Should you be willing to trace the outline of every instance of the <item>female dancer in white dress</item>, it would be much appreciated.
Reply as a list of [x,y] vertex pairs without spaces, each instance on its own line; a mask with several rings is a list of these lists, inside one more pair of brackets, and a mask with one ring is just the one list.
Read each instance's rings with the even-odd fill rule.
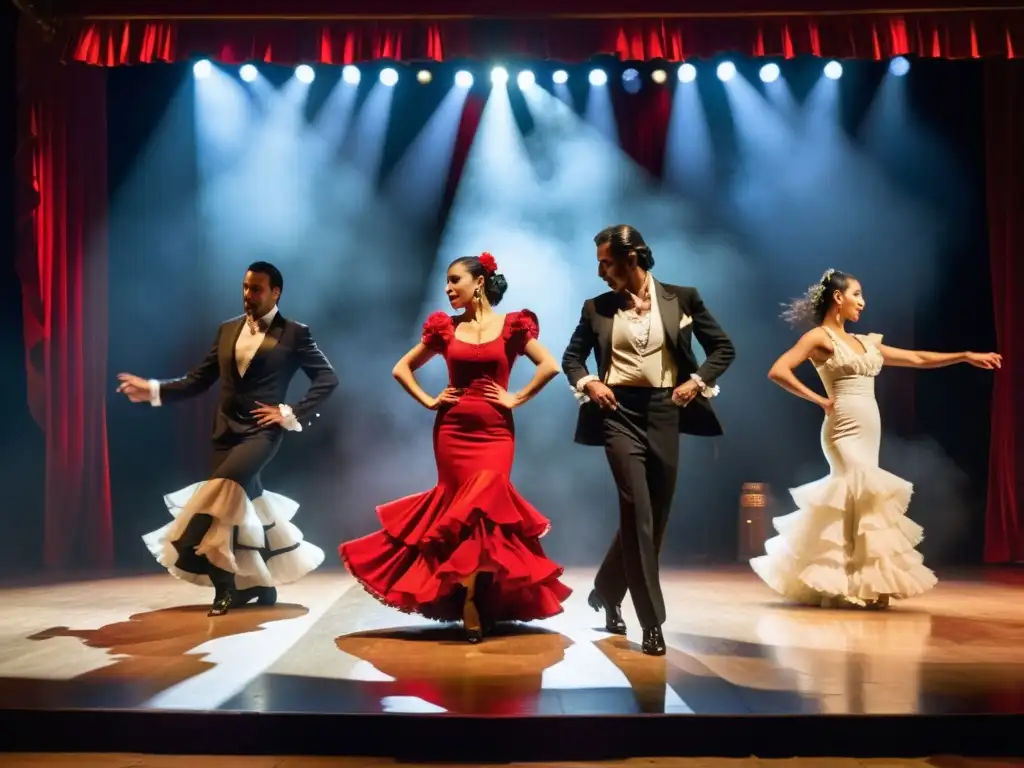
[[[831,269],[804,296],[792,302],[782,316],[793,324],[807,323],[815,325],[772,365],[769,378],[795,395],[819,405],[826,412],[820,440],[831,471],[828,476],[790,491],[799,510],[773,520],[778,535],[766,542],[766,555],[751,560],[752,568],[768,586],[790,600],[824,607],[849,605],[885,608],[891,598],[901,599],[919,595],[936,585],[936,578],[915,548],[922,538],[922,528],[906,517],[913,485],[879,467],[880,417],[874,394],[874,379],[885,365],[915,368],[937,368],[965,362],[983,369],[999,369],[1002,357],[994,353],[941,353],[906,350],[885,346],[881,334],[850,334],[845,329],[845,322],[857,322],[865,304],[860,283],[853,276]],[[802,384],[792,370],[811,359],[825,387],[825,398]]]

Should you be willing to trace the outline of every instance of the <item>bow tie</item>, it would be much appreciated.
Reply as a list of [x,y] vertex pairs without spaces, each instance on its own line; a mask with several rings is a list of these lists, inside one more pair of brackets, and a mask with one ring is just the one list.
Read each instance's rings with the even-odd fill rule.
[[253,336],[259,332],[265,333],[268,329],[269,325],[265,320],[261,319],[257,320],[247,317],[246,322],[250,332]]

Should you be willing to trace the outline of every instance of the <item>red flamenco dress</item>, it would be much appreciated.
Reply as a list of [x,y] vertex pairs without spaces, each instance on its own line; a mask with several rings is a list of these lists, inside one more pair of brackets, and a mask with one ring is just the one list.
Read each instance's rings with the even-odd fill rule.
[[339,554],[349,572],[378,600],[400,611],[442,621],[462,619],[466,580],[479,573],[473,602],[486,622],[527,621],[558,615],[571,590],[559,581],[564,569],[546,557],[539,540],[550,528],[550,522],[516,492],[510,481],[515,445],[512,411],[485,398],[480,387],[489,379],[506,388],[512,366],[529,341],[539,336],[538,318],[528,310],[506,314],[502,334],[490,342],[475,344],[456,339],[454,319],[442,312],[433,313],[423,326],[423,343],[447,360],[450,385],[463,391],[458,403],[439,409],[432,436],[439,480],[433,489],[384,504],[376,508],[383,530],[340,545]]

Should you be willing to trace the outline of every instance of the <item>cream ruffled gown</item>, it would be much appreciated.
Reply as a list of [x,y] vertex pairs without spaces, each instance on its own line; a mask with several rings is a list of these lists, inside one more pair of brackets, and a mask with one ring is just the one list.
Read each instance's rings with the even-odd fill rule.
[[883,598],[901,599],[921,595],[938,581],[915,548],[923,537],[923,529],[905,516],[913,490],[912,484],[878,467],[881,433],[880,414],[874,394],[874,380],[883,367],[880,335],[855,336],[867,350],[854,350],[827,328],[835,354],[816,369],[835,407],[826,417],[821,432],[822,447],[830,467],[830,475],[790,491],[799,510],[773,520],[778,535],[766,542],[766,555],[751,560],[751,567],[766,584],[788,599],[807,604],[827,606],[835,604],[869,605]]

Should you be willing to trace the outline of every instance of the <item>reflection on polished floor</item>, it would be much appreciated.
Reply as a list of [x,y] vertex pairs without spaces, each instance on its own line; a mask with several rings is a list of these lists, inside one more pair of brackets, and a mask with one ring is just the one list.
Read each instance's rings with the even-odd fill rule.
[[628,639],[606,635],[585,600],[593,572],[570,571],[565,581],[576,589],[564,614],[536,625],[503,627],[478,647],[463,643],[460,630],[392,611],[374,601],[341,572],[322,572],[281,590],[281,603],[272,608],[251,607],[214,619],[206,617],[206,592],[161,575],[0,590],[0,708],[101,708],[347,713],[415,712],[489,715],[689,713],[706,714],[955,714],[1024,712],[1024,572],[988,571],[944,579],[931,594],[884,611],[810,609],[783,604],[745,568],[668,571],[663,577],[670,617],[664,629],[670,650],[662,659],[639,654],[639,627],[627,605]]
[[[780,760],[752,758],[643,758],[595,762],[521,763],[510,764],[522,768],[1024,768],[1024,761],[979,759],[943,756],[929,759],[881,758],[877,759],[834,758],[822,757]],[[412,768],[419,766],[434,768],[465,768],[465,764],[415,763],[387,758],[340,758],[248,756],[194,756],[194,762],[208,768],[350,768]],[[21,768],[56,768],[177,768],[181,766],[181,756],[129,754],[14,754],[0,757],[0,765]],[[477,764],[473,768],[510,768],[507,763]]]

